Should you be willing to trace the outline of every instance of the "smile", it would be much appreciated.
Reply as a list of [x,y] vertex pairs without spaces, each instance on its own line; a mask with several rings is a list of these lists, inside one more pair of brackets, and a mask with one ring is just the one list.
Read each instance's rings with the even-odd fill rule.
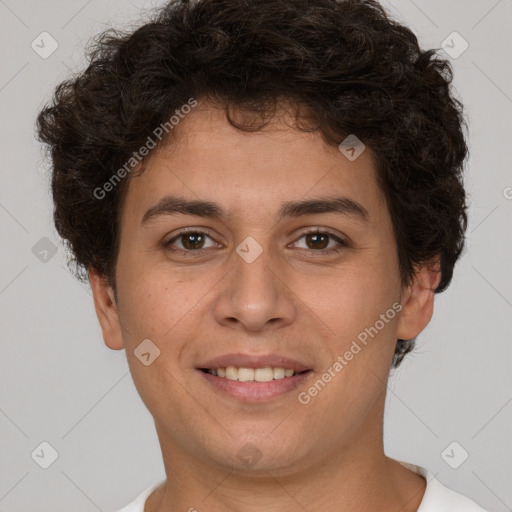
[[298,372],[280,367],[248,368],[229,366],[215,369],[198,368],[199,373],[205,380],[207,385],[217,393],[231,397],[243,402],[261,402],[285,396],[300,386],[304,386],[304,382],[314,373],[311,369]]
[[292,369],[288,368],[275,367],[251,368],[240,368],[233,366],[229,366],[225,368],[207,369],[201,369],[201,370],[218,377],[243,382],[249,382],[253,381],[260,382],[267,382],[291,377],[303,372],[296,372]]

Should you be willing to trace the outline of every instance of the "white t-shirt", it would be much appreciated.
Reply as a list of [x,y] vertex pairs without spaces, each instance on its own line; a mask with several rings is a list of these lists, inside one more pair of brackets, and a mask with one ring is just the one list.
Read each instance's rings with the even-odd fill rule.
[[[427,482],[424,495],[417,512],[487,512],[472,500],[446,487],[434,478],[433,474],[425,468],[402,461],[397,461],[412,471],[424,477]],[[165,480],[150,486],[143,491],[130,503],[117,512],[144,512],[144,507],[146,500],[152,492],[160,486]]]

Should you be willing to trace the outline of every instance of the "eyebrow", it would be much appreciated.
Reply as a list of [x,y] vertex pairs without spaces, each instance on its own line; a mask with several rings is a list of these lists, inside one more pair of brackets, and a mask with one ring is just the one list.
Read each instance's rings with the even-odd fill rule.
[[[315,214],[335,213],[344,216],[348,216],[366,223],[369,219],[369,214],[367,209],[355,201],[346,197],[326,197],[328,198],[312,199],[294,202],[286,202],[282,204],[278,212],[279,220],[288,217],[297,217]],[[227,214],[218,203],[201,200],[191,200],[180,197],[165,196],[147,210],[143,216],[141,224],[144,224],[151,220],[164,215],[183,214],[208,218],[221,219],[226,218]]]

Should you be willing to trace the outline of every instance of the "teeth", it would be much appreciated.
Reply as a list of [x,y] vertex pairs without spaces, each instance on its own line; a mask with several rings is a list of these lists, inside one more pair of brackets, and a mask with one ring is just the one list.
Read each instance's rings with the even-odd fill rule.
[[238,380],[242,382],[253,381],[255,380],[255,371],[254,369],[246,368],[239,368],[238,371]]
[[238,378],[238,369],[234,367],[230,366],[225,368],[227,369],[225,370],[226,374],[226,378],[232,380],[237,380]]
[[293,369],[277,368],[266,367],[254,369],[250,368],[238,368],[233,366],[229,366],[225,368],[209,369],[208,371],[211,375],[215,375],[222,378],[226,378],[232,380],[237,380],[243,382],[249,382],[253,381],[260,382],[267,382],[293,376],[295,373]]
[[[265,368],[259,368],[254,371],[254,380],[258,382],[268,382],[273,380],[274,376],[273,369],[269,367]],[[293,369],[292,372],[293,374]]]
[[284,368],[274,368],[273,371],[273,378],[276,379],[281,379],[285,377],[286,371]]

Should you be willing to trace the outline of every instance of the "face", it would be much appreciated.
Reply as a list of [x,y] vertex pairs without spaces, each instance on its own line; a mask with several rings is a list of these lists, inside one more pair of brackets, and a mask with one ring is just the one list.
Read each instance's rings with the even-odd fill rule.
[[[112,291],[92,272],[91,281],[106,344],[113,349],[125,348],[133,379],[140,396],[153,416],[163,450],[216,467],[284,471],[321,463],[353,450],[364,456],[380,442],[386,384],[397,338],[412,338],[429,322],[431,311],[431,273],[403,289],[400,283],[396,245],[385,199],[377,184],[373,158],[368,148],[353,162],[336,148],[325,145],[319,133],[297,132],[276,118],[260,132],[244,133],[229,125],[222,110],[201,102],[179,125],[175,140],[152,154],[144,173],[131,179],[120,218],[120,247],[116,271],[117,301],[113,300]],[[227,366],[242,367],[236,380],[221,376]],[[291,376],[273,368],[295,369]],[[230,368],[227,376],[236,377],[237,369]]]

